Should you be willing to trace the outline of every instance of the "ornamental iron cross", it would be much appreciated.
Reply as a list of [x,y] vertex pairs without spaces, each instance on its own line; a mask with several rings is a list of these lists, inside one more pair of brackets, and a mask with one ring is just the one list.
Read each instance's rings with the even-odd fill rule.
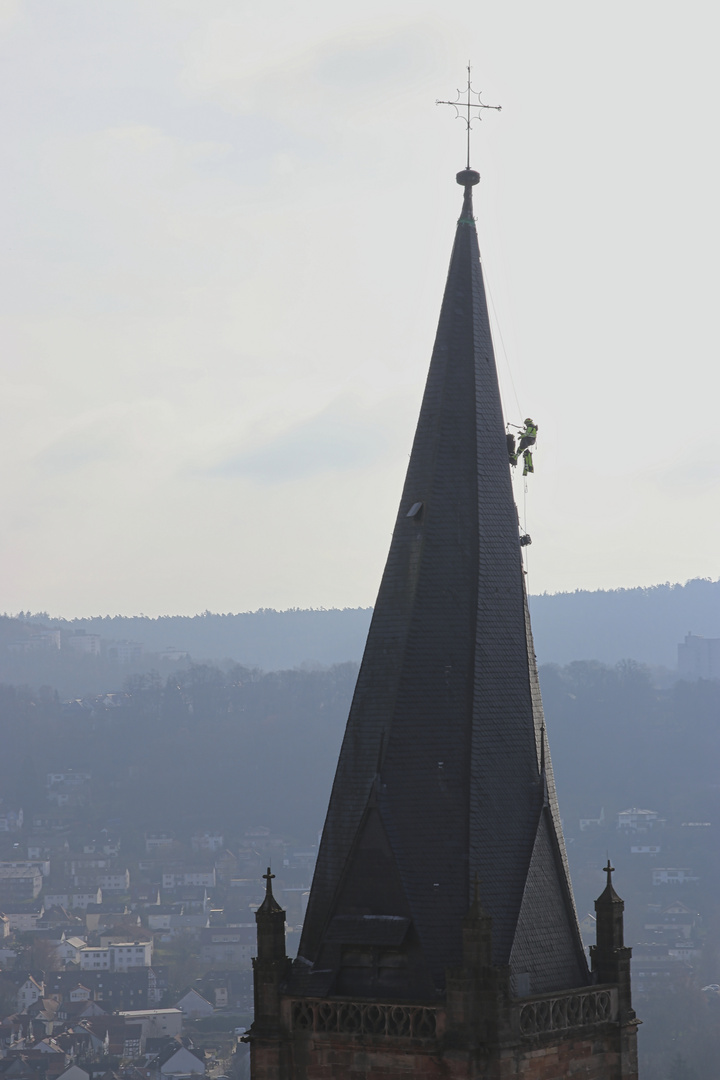
[[[472,128],[472,120],[482,120],[479,110],[486,109],[501,111],[502,106],[493,106],[482,103],[480,99],[482,91],[478,92],[473,89],[471,83],[471,67],[468,63],[467,70],[467,88],[457,91],[457,101],[448,101],[436,100],[436,104],[447,104],[453,106],[456,111],[456,118],[461,119],[466,123],[467,139],[467,168],[470,169],[470,132]],[[460,100],[466,93],[467,101]],[[477,97],[477,103],[472,101],[471,97]],[[478,110],[477,115],[473,115],[472,110]],[[467,115],[462,115],[465,110]]]

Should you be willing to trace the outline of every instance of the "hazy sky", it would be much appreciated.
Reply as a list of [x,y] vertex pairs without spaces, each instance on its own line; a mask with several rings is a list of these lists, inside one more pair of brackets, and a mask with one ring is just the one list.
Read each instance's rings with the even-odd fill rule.
[[502,104],[475,131],[473,163],[484,175],[475,202],[486,275],[505,348],[494,334],[508,418],[536,417],[541,436],[527,502],[531,591],[626,586],[717,575],[720,513],[718,266],[718,9],[708,2],[525,0],[243,2],[239,0],[0,0],[2,167],[0,610],[44,609],[58,615],[226,611],[267,607],[367,605],[373,603],[390,536],[430,354],[461,194],[453,175],[464,164],[463,129],[434,99],[454,96],[470,57],[486,102]]

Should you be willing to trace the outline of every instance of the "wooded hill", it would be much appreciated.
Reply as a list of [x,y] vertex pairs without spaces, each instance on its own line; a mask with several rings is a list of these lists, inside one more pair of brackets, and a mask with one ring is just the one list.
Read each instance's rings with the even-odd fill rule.
[[[101,635],[103,641],[131,640],[142,643],[146,653],[159,654],[171,647],[187,651],[194,660],[229,661],[269,671],[308,665],[326,666],[347,661],[360,662],[372,611],[371,607],[324,610],[263,610],[234,614],[205,613],[193,616],[130,617],[114,616],[65,620],[42,614],[21,613],[20,620]],[[611,664],[628,657],[652,666],[676,667],[677,646],[688,632],[707,637],[720,637],[720,581],[696,579],[681,585],[659,585],[655,587],[537,595],[529,600],[538,661],[566,664],[574,660],[592,659]],[[10,675],[0,656],[0,679]],[[148,670],[141,662],[135,669]]]

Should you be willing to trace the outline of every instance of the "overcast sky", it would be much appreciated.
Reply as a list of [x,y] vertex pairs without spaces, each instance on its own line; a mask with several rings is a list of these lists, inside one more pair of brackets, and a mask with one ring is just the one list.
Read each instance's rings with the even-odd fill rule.
[[373,604],[386,554],[428,364],[461,194],[453,175],[465,164],[462,125],[434,99],[454,96],[469,57],[485,101],[504,106],[476,127],[472,159],[484,177],[475,197],[481,248],[496,319],[496,349],[508,419],[536,418],[541,435],[527,502],[531,592],[629,586],[717,575],[720,513],[718,266],[718,10],[708,2],[530,0],[387,0],[250,3],[239,0],[0,0],[2,212],[0,453],[0,610],[47,610],[60,616]]

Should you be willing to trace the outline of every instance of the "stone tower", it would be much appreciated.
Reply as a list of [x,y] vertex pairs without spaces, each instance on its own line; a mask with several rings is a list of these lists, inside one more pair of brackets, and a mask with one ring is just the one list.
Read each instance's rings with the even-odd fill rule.
[[464,194],[430,368],[399,511],[342,745],[299,950],[291,967],[278,954],[268,919],[279,920],[274,899],[258,911],[257,997],[265,1003],[250,1032],[253,1080],[397,1080],[415,1077],[549,1080],[577,1074],[589,1080],[632,1080],[636,1075],[636,1024],[629,993],[629,952],[622,944],[622,906],[610,883],[598,902],[598,941],[590,973],[579,935],[545,729],[526,598],[518,524],[472,202],[479,174],[468,168],[456,176]]

